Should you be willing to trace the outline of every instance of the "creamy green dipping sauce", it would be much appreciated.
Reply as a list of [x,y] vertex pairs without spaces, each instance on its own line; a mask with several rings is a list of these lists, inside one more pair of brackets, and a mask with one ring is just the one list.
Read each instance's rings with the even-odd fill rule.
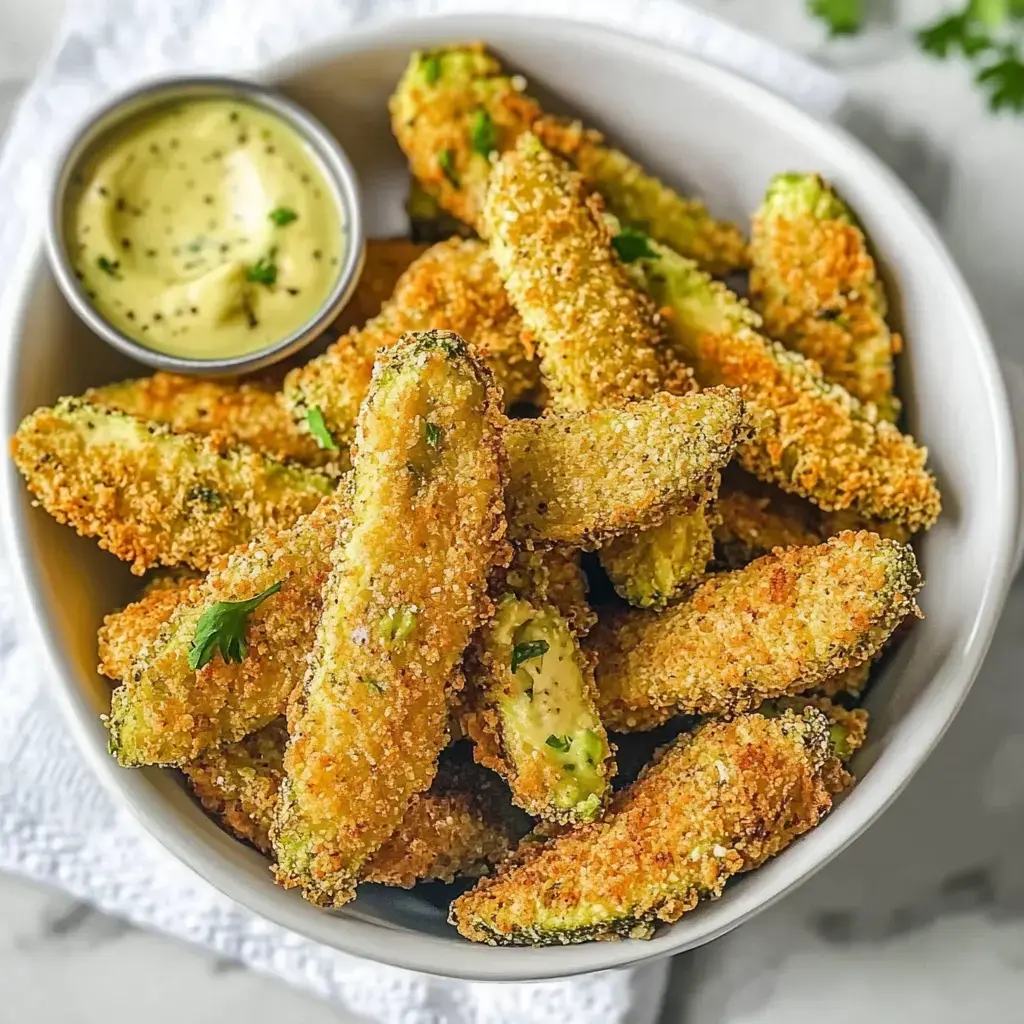
[[175,103],[128,124],[105,139],[74,181],[67,207],[67,243],[75,271],[95,309],[125,334],[159,353],[195,358],[220,358],[248,354],[290,335],[314,316],[335,285],[346,242],[337,198],[304,139],[276,115],[241,100],[199,99]]

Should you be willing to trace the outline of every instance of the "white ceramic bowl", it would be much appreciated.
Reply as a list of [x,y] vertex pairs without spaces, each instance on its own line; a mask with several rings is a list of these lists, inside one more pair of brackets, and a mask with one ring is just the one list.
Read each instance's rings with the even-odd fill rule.
[[[405,164],[389,132],[385,102],[412,48],[450,40],[483,38],[542,90],[613,135],[625,148],[666,179],[706,197],[717,214],[744,220],[757,205],[771,173],[785,169],[817,169],[832,179],[858,212],[882,257],[896,315],[909,343],[898,370],[913,432],[928,443],[946,501],[943,519],[919,544],[927,619],[914,628],[870,694],[873,729],[854,766],[862,781],[822,825],[755,873],[731,883],[722,899],[702,906],[648,942],[601,943],[553,949],[499,949],[467,944],[445,925],[443,913],[415,892],[365,888],[356,902],[337,914],[322,912],[273,884],[264,859],[216,828],[168,771],[119,769],[109,757],[99,714],[108,708],[108,685],[95,674],[95,632],[105,612],[129,599],[138,587],[123,565],[33,508],[10,461],[3,461],[4,515],[11,553],[49,660],[52,680],[82,749],[111,790],[165,846],[218,888],[249,908],[303,935],[356,954],[408,968],[487,981],[537,979],[619,966],[697,946],[728,931],[817,870],[868,826],[909,780],[947,727],[979,668],[1000,609],[1012,567],[1017,512],[1015,455],[1007,399],[993,352],[971,297],[929,221],[903,185],[855,140],[731,74],[627,37],[564,22],[480,15],[400,23],[355,33],[267,76],[335,130],[361,175],[369,237],[391,235],[404,229]],[[61,297],[34,238],[13,272],[12,301],[2,313],[4,383],[0,419],[7,435],[29,409],[92,385],[141,371],[86,331]]]

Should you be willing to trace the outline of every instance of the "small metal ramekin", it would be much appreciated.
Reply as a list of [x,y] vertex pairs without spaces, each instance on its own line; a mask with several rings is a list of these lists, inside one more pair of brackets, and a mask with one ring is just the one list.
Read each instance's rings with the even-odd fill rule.
[[[207,76],[159,79],[124,93],[101,108],[79,130],[60,157],[50,196],[46,240],[52,269],[65,298],[82,320],[100,337],[134,359],[159,369],[195,375],[215,376],[249,372],[274,363],[310,343],[326,329],[351,296],[361,272],[366,248],[358,178],[344,150],[323,124],[303,108],[272,88],[240,79]],[[149,111],[180,99],[229,98],[244,101],[278,116],[308,142],[341,211],[342,229],[347,235],[347,243],[334,286],[315,316],[289,335],[254,352],[232,357],[204,359],[174,356],[152,350],[116,328],[92,304],[73,270],[66,239],[66,204],[69,187],[77,171],[101,141],[115,129]]]

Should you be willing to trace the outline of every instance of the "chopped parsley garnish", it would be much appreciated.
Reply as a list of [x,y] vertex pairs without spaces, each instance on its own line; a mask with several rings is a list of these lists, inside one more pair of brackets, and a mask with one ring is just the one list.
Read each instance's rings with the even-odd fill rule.
[[446,178],[456,190],[460,187],[460,183],[454,167],[454,153],[450,148],[446,148],[439,153],[437,159],[439,165]]
[[100,270],[109,276],[119,280],[121,276],[119,271],[120,265],[119,261],[110,261],[107,257],[100,255],[97,260],[97,265]]
[[385,691],[385,687],[381,683],[374,679],[367,679],[366,684],[367,688],[377,695],[383,695]]
[[435,449],[439,447],[444,433],[443,428],[433,423],[427,422],[425,426],[425,434],[426,442],[428,446]]
[[487,111],[482,107],[477,109],[474,113],[470,128],[470,138],[473,150],[487,158],[498,147],[498,133],[493,121]]
[[339,451],[338,446],[326,425],[322,409],[316,405],[308,408],[306,418],[310,433],[322,450]]
[[626,263],[631,263],[638,259],[645,258],[656,258],[656,254],[650,247],[647,236],[642,232],[629,228],[625,228],[612,239],[612,245],[621,260]]
[[272,247],[267,255],[261,257],[247,269],[246,277],[248,281],[268,286],[272,286],[277,282],[278,268],[275,261],[276,253],[276,247]]
[[523,663],[534,658],[543,657],[549,650],[549,643],[542,639],[514,644],[511,661],[511,670],[514,674]]
[[269,214],[269,217],[276,226],[285,226],[298,219],[298,214],[293,209],[286,207],[278,207]]
[[855,34],[860,30],[864,17],[863,0],[806,0],[810,13],[825,23],[831,36]]
[[210,662],[219,648],[223,660],[227,663],[240,663],[246,657],[248,648],[244,637],[249,614],[270,596],[278,592],[283,584],[279,581],[262,593],[248,600],[233,602],[217,602],[205,610],[199,619],[188,657],[189,667],[194,671],[198,671]]
[[192,488],[186,493],[186,501],[197,501],[202,503],[211,509],[218,509],[224,506],[224,498],[218,491],[206,486],[199,485]]
[[568,753],[572,742],[569,736],[560,736],[552,734],[548,736],[545,741],[546,745],[562,753]]
[[424,79],[428,85],[434,84],[441,76],[442,69],[440,56],[437,54],[427,54],[422,59],[422,66]]

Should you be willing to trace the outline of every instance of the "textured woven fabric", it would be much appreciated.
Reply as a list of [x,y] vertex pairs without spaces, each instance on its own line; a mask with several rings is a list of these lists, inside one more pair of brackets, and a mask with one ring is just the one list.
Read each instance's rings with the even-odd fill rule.
[[[199,944],[322,995],[369,1019],[412,1024],[587,1022],[646,1024],[655,1017],[666,977],[666,964],[532,985],[492,985],[447,981],[362,961],[311,942],[246,912],[170,857],[123,811],[116,807],[82,763],[50,698],[19,615],[0,549],[0,867],[59,887],[115,915]],[[141,78],[184,67],[242,73],[371,19],[488,10],[560,16],[607,24],[693,52],[738,70],[826,117],[843,99],[840,84],[820,70],[671,0],[624,4],[614,0],[511,0],[475,3],[405,0],[306,0],[295,4],[271,0],[74,0],[52,55],[16,110],[0,165],[0,263],[12,265],[24,240],[40,229],[41,197],[54,151],[81,115],[113,91]]]

